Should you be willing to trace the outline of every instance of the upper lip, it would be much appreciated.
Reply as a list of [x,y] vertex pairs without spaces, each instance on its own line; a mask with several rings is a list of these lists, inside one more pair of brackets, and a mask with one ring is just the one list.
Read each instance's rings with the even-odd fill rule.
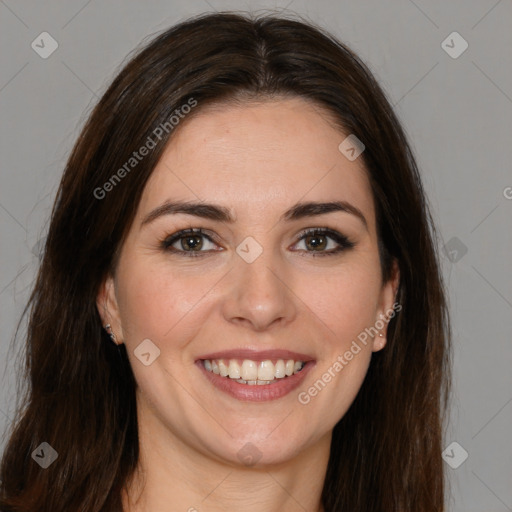
[[229,359],[247,359],[255,361],[273,360],[280,359],[292,359],[295,361],[304,361],[302,362],[314,361],[314,358],[306,354],[305,354],[283,349],[260,350],[248,349],[234,349],[230,350],[220,351],[200,356],[197,360]]

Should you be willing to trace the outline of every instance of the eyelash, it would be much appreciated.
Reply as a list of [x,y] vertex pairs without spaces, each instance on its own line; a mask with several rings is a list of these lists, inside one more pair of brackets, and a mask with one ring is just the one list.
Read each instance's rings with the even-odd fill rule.
[[[348,249],[354,248],[356,244],[344,235],[328,228],[310,228],[302,231],[299,235],[299,242],[310,236],[326,236],[335,241],[339,246],[335,249],[327,252],[305,251],[298,251],[301,256],[311,255],[314,257],[323,257],[338,254]],[[203,236],[213,243],[217,243],[201,228],[189,228],[177,232],[160,241],[160,245],[163,250],[182,255],[186,257],[202,257],[213,251],[187,251],[174,248],[172,244],[188,235],[199,235]]]

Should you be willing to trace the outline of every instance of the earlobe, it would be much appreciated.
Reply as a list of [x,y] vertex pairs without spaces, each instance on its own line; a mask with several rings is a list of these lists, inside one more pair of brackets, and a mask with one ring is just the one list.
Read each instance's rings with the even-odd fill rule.
[[381,350],[385,347],[386,343],[386,338],[383,333],[379,333],[379,335],[374,337],[373,346],[372,352],[376,352]]
[[101,285],[96,300],[96,305],[102,322],[102,326],[107,332],[114,343],[121,344],[123,338],[118,306],[115,291],[115,284],[113,276],[107,276]]

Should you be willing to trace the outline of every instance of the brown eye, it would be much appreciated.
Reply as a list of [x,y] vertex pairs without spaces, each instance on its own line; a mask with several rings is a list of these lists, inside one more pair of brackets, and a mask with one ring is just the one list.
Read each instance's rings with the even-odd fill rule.
[[163,250],[180,254],[186,256],[202,256],[214,251],[217,251],[215,242],[205,233],[199,228],[192,228],[190,229],[182,230],[175,233],[162,240],[160,244]]
[[320,235],[309,235],[304,238],[307,248],[313,250],[322,250],[326,248],[328,244],[327,237]]
[[181,245],[183,250],[192,250],[197,251],[201,249],[203,245],[202,236],[198,235],[194,235],[192,236],[188,235],[186,236],[181,238]]
[[315,229],[305,230],[300,237],[299,242],[304,242],[305,249],[299,251],[306,255],[319,256],[326,256],[333,255],[354,247],[355,243],[351,241],[345,236],[335,231],[325,228],[326,229],[317,228]]

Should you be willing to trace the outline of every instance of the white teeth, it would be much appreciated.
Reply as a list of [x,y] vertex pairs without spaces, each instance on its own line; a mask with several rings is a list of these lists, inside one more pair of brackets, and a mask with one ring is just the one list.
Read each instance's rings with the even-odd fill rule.
[[257,365],[254,361],[248,360],[244,360],[242,364],[241,371],[241,376],[243,380],[249,381],[253,381],[257,380],[258,376],[258,369]]
[[286,375],[285,369],[285,365],[284,361],[281,359],[276,362],[275,367],[275,377],[279,379],[280,378],[284,378]]
[[230,360],[228,369],[229,373],[229,378],[234,379],[240,379],[241,377],[240,372],[241,374],[241,369],[239,364],[235,361],[234,360]]
[[258,367],[258,380],[263,381],[267,381],[274,380],[275,368],[273,363],[269,360],[265,360],[260,363]]
[[274,363],[270,360],[266,360],[258,362],[246,359],[240,364],[236,359],[226,360],[216,359],[218,360],[203,360],[205,369],[223,377],[228,377],[242,384],[255,385],[263,385],[271,383],[275,380],[285,378],[301,371],[305,364],[303,361],[286,360],[280,359]]
[[229,370],[228,372],[228,368],[222,360],[219,360],[218,363],[219,370],[219,374],[223,377],[224,377],[228,376]]

